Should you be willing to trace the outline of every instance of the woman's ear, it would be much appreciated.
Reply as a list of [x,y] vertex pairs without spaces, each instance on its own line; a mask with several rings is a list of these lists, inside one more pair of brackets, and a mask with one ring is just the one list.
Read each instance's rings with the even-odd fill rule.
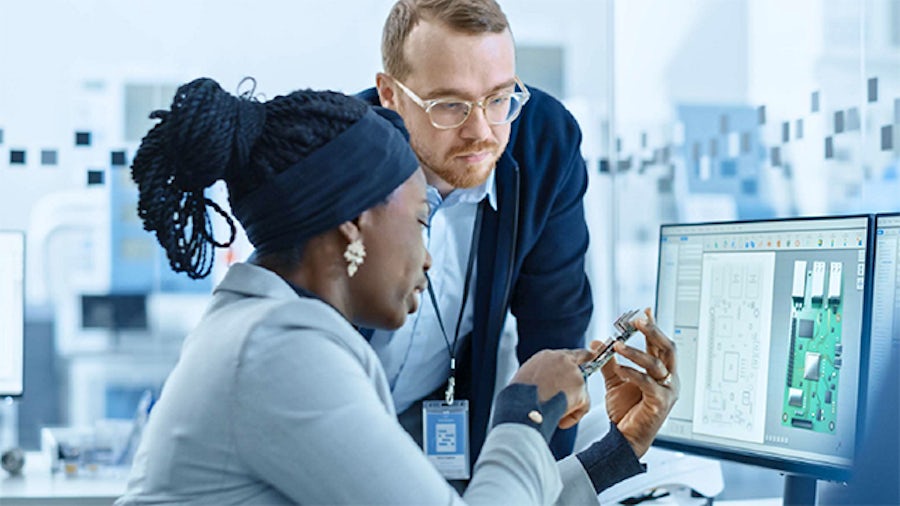
[[347,221],[339,225],[338,229],[342,236],[346,239],[349,244],[361,237],[361,232],[357,222],[359,218],[353,220]]

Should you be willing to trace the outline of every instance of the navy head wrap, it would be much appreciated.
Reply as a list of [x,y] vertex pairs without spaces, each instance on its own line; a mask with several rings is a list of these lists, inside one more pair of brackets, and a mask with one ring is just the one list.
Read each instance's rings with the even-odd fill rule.
[[364,211],[382,202],[417,170],[418,162],[410,147],[399,117],[393,111],[369,109],[355,124],[306,157],[232,204],[233,213],[243,226],[250,241],[259,252],[265,254],[284,250],[301,245],[311,238],[357,217]]

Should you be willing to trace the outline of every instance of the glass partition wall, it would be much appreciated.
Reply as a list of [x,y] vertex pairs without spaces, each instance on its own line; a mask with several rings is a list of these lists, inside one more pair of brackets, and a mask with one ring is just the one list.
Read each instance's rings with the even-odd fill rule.
[[616,311],[645,304],[654,297],[658,228],[661,223],[711,221],[879,212],[900,210],[900,4],[894,0],[801,0],[784,3],[772,0],[699,0],[671,2],[639,0],[614,3],[614,75],[616,148],[611,177],[614,181]]

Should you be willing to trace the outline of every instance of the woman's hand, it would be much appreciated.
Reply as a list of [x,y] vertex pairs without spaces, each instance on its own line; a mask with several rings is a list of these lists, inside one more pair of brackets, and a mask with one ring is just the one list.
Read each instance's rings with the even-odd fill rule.
[[602,367],[606,388],[606,405],[609,418],[628,441],[639,458],[646,452],[678,397],[680,389],[680,383],[676,370],[676,352],[674,344],[656,325],[649,307],[645,310],[646,320],[635,320],[635,326],[646,337],[646,352],[626,345],[622,342],[616,342],[614,348],[617,353],[643,368],[645,372],[616,363],[615,357]]
[[595,355],[590,350],[542,350],[534,355],[521,366],[510,382],[536,385],[538,389],[538,397],[540,402],[545,402],[560,392],[565,393],[568,408],[558,424],[559,428],[565,429],[574,426],[589,411],[590,401],[585,386],[584,377],[578,365],[590,359]]

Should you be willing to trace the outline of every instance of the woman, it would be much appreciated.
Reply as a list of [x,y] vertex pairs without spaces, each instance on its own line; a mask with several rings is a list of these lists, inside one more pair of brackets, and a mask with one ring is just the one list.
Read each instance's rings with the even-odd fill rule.
[[[142,141],[131,171],[140,191],[139,214],[167,252],[172,268],[198,278],[210,273],[213,238],[209,209],[227,220],[234,237],[233,219],[202,192],[220,178],[227,183],[232,210],[256,249],[252,262],[234,264],[213,293],[212,301],[197,328],[185,340],[181,356],[152,412],[134,463],[128,491],[116,504],[175,503],[246,504],[317,503],[457,503],[462,501],[397,422],[387,381],[377,357],[355,326],[397,328],[417,307],[431,261],[421,238],[429,217],[424,177],[395,117],[338,93],[300,91],[262,103],[229,95],[210,79],[198,79],[179,88],[170,110],[153,113],[160,121]],[[470,503],[548,503],[562,497],[595,499],[594,477],[610,452],[583,455],[557,466],[545,443],[557,426],[572,426],[588,408],[578,364],[592,355],[583,351],[544,351],[525,364],[496,402],[494,425],[464,497]],[[619,435],[620,448],[637,465],[628,443]]]

